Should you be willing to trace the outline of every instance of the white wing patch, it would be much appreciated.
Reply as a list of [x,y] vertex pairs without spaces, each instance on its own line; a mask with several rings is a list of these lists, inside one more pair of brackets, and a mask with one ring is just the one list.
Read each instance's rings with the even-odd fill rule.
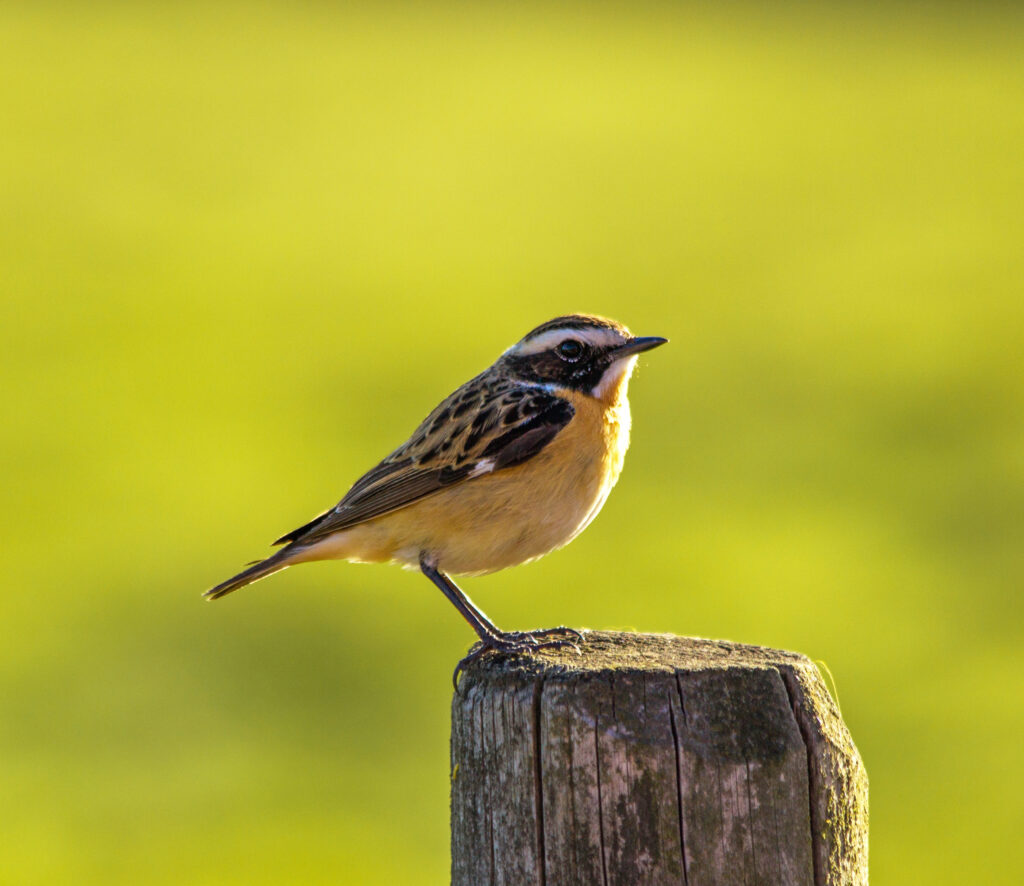
[[495,467],[495,463],[494,459],[483,459],[477,463],[469,473],[467,478],[470,479],[492,472]]

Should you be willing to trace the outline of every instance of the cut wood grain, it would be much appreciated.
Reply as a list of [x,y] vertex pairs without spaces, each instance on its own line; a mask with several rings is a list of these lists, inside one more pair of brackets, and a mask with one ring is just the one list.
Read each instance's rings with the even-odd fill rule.
[[466,669],[452,707],[452,886],[582,886],[764,884],[774,886],[867,886],[867,778],[857,751],[815,666],[803,655],[758,647],[672,636],[587,632],[581,653],[547,650],[530,656],[486,656]]

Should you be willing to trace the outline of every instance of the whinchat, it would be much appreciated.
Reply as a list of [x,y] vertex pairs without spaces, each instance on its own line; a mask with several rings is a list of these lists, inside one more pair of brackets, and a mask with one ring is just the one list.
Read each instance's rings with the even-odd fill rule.
[[629,443],[631,419],[626,389],[639,354],[666,343],[663,337],[635,337],[621,323],[597,316],[577,314],[559,317],[537,327],[501,355],[493,365],[457,389],[426,417],[409,439],[356,482],[338,504],[274,542],[282,549],[205,593],[212,600],[297,563],[339,558],[355,562],[391,562],[420,570],[447,596],[483,642],[476,654],[491,649],[508,652],[571,644],[574,632],[564,628],[527,632],[503,632],[483,614],[448,576],[481,575],[537,559],[571,541],[594,519],[618,479]]

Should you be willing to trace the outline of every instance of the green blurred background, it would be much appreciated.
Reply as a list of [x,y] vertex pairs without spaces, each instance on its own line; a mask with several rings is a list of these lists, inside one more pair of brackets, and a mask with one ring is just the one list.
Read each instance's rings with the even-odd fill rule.
[[9,884],[444,883],[447,877],[449,673],[473,636],[424,578],[385,568],[315,563],[210,606],[198,594],[269,548],[263,544],[335,502],[357,476],[398,443],[435,403],[538,322],[573,309],[605,313],[673,343],[644,359],[633,385],[634,442],[622,480],[600,519],[570,548],[531,566],[464,583],[469,593],[505,628],[556,624],[669,631],[792,648],[827,662],[871,779],[871,865],[875,883],[1019,883],[1024,802],[1021,582],[1024,574],[1024,78],[1022,17],[1008,6],[589,5],[266,4],[4,4],[0,11],[0,257],[3,485],[0,686],[0,883]]

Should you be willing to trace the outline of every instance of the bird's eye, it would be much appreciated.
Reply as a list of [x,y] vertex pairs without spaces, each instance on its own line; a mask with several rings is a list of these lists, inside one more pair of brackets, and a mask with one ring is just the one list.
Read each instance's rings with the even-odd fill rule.
[[557,351],[561,359],[571,362],[579,361],[584,349],[583,343],[573,339],[567,339],[558,344]]

